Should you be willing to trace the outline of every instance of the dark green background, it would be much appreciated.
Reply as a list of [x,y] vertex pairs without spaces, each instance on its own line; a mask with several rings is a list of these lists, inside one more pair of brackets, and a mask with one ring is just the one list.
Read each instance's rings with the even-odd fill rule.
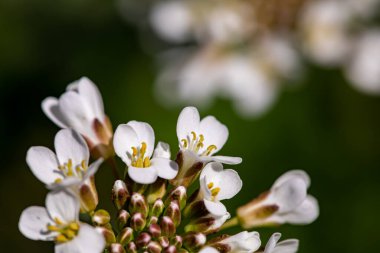
[[[143,52],[136,29],[122,20],[112,1],[90,0],[0,0],[0,7],[0,147],[1,151],[0,184],[0,248],[2,252],[52,252],[52,243],[29,241],[18,232],[17,223],[21,211],[30,205],[43,205],[46,189],[30,172],[25,162],[26,150],[33,145],[43,145],[52,147],[54,136],[58,128],[45,117],[40,108],[40,102],[49,95],[60,96],[68,83],[85,75],[97,83],[103,95],[107,113],[115,126],[133,119],[149,122],[154,127],[157,140],[164,140],[170,143],[175,153],[176,144],[175,125],[180,108],[167,109],[157,104],[152,92],[155,73],[154,57]],[[301,240],[300,253],[341,252],[379,252],[380,177],[379,98],[364,95],[354,90],[344,80],[339,71],[329,71],[313,68],[304,82],[295,88],[285,90],[273,108],[265,115],[257,119],[243,120],[233,111],[228,101],[217,101],[211,109],[200,112],[204,116],[212,113],[229,127],[230,138],[220,154],[242,156],[245,162],[236,167],[245,184],[240,194],[232,200],[225,202],[233,214],[234,209],[270,187],[273,181],[282,173],[290,169],[304,169],[312,176],[311,193],[318,198],[321,208],[320,218],[310,226],[283,226],[278,228],[261,230],[264,244],[272,231],[282,231],[284,238],[296,237]],[[108,207],[112,182],[110,170],[103,166],[96,178],[103,206]]]

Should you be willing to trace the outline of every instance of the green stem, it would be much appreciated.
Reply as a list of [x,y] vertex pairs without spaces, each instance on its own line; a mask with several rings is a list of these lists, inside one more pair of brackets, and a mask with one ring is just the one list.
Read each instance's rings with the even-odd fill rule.
[[107,161],[111,168],[115,179],[116,180],[120,179],[120,175],[118,169],[117,164],[115,160],[114,156],[107,159]]
[[228,221],[221,226],[220,230],[222,230],[235,226],[239,225],[239,221],[237,217],[234,217]]

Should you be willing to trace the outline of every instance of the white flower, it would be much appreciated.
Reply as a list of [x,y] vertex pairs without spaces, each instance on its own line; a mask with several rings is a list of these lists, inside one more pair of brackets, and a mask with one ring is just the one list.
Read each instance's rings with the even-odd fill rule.
[[237,212],[242,226],[246,228],[257,226],[288,223],[293,224],[308,224],[314,221],[319,215],[319,209],[317,200],[313,197],[307,194],[307,189],[310,184],[310,178],[304,171],[294,170],[284,174],[276,180],[270,191],[264,194],[246,205],[239,208]]
[[112,136],[112,127],[110,122],[104,111],[104,107],[101,95],[98,89],[93,82],[86,77],[82,77],[82,78],[68,85],[67,90],[59,99],[52,97],[46,98],[42,103],[42,108],[45,114],[57,125],[62,128],[73,128],[85,137],[89,144],[90,148],[94,147],[100,144],[108,145]]
[[235,253],[251,253],[259,249],[259,248],[261,244],[260,238],[258,232],[252,232],[244,231],[229,237],[219,242],[219,243],[228,245],[230,249],[228,252]]
[[25,209],[21,215],[19,223],[19,229],[23,235],[32,240],[52,241],[56,241],[55,250],[56,253],[86,253],[90,252],[95,253],[99,253],[103,252],[105,245],[105,241],[102,235],[97,232],[94,227],[84,223],[79,222],[79,201],[72,195],[66,191],[50,192],[46,199],[46,208],[44,207],[33,206]]
[[169,145],[165,143],[159,142],[155,151],[154,149],[155,137],[153,129],[149,124],[144,122],[131,121],[126,124],[119,125],[115,132],[114,141],[114,146],[116,154],[121,158],[128,167],[128,174],[135,182],[143,184],[150,184],[156,181],[157,177],[168,179],[173,179],[177,174],[178,170],[178,166],[175,162],[170,160],[170,154]]
[[179,142],[180,148],[188,154],[194,156],[198,159],[204,162],[215,161],[227,164],[237,164],[241,163],[242,159],[238,157],[216,156],[213,155],[223,147],[227,140],[229,135],[227,127],[219,122],[214,116],[208,116],[200,120],[199,111],[194,107],[187,107],[183,109],[178,118],[177,125],[177,135]]
[[300,242],[296,239],[290,239],[282,241],[278,243],[278,242],[281,237],[281,233],[274,233],[270,238],[267,244],[263,253],[294,253],[298,251],[299,243]]
[[346,69],[346,74],[351,81],[355,88],[363,92],[370,94],[380,94],[380,30],[370,30],[363,34],[358,40],[355,46],[352,57]]
[[86,196],[80,196],[82,203],[82,211],[89,211],[98,203],[96,189],[93,183],[93,177],[103,160],[104,159],[99,159],[89,166],[89,151],[86,143],[82,136],[72,129],[63,129],[56,134],[54,143],[56,154],[48,148],[40,146],[36,146],[32,147],[28,150],[26,160],[33,174],[50,189],[65,188],[72,190],[77,194],[80,195],[80,188],[85,186],[88,190]]
[[227,208],[219,201],[226,199],[230,199],[236,195],[240,191],[242,187],[242,181],[239,176],[237,172],[231,169],[223,170],[223,165],[217,162],[213,162],[207,164],[202,171],[200,178],[200,193],[206,207],[209,212],[220,216],[227,213]]

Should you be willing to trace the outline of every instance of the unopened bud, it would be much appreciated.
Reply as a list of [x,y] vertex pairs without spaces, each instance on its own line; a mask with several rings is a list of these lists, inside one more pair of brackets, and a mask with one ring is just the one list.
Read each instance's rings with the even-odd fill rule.
[[134,193],[131,198],[129,205],[129,209],[132,215],[136,213],[140,213],[145,217],[147,217],[148,213],[149,210],[148,205],[143,195],[142,195],[138,193]]
[[168,247],[162,252],[167,253],[177,253],[177,250],[175,246],[172,245]]
[[177,227],[181,222],[181,211],[179,207],[178,201],[176,200],[172,200],[169,205],[166,209],[164,215],[170,217],[174,223],[175,226]]
[[121,209],[118,213],[117,220],[117,225],[119,230],[120,230],[127,224],[129,217],[130,219],[130,214],[125,210]]
[[171,218],[167,216],[163,216],[161,222],[161,230],[163,235],[170,237],[174,235],[176,231],[176,228],[174,223]]
[[170,243],[169,239],[165,236],[162,236],[158,238],[158,241],[163,248],[167,248],[170,244]]
[[153,217],[150,217],[148,224],[149,225],[153,224],[157,224],[158,222],[158,218],[155,216],[151,216]]
[[208,214],[209,213],[206,207],[205,207],[203,199],[201,200],[197,200],[193,201],[189,204],[188,204],[184,210],[183,215],[184,213],[184,217],[189,218],[196,218],[204,216]]
[[135,243],[134,242],[130,242],[127,246],[126,248],[126,252],[129,253],[137,253],[138,251],[137,252],[137,247]]
[[125,183],[121,180],[116,180],[114,183],[114,185],[112,191],[112,199],[115,206],[119,211],[123,207],[130,196]]
[[179,204],[181,210],[186,206],[187,194],[186,188],[183,186],[179,186],[172,190],[165,202],[166,205],[168,205],[170,201],[177,200]]
[[155,241],[151,241],[147,246],[147,251],[150,253],[158,253],[162,252],[162,247],[159,243]]
[[202,169],[204,165],[205,164],[201,161],[199,159],[196,155],[194,155],[193,151],[187,150],[180,150],[177,155],[176,160],[177,163],[179,167],[179,170],[177,175],[174,179],[170,181],[171,184],[175,186],[179,186],[181,185],[187,187],[192,184],[197,177],[197,176]]
[[176,235],[173,239],[172,237],[171,244],[171,245],[175,246],[177,249],[182,247],[183,241],[182,237],[178,235]]
[[106,210],[102,209],[98,210],[97,210],[92,217],[92,221],[95,226],[103,226],[110,222],[110,215]]
[[164,205],[163,201],[161,199],[157,199],[154,203],[151,209],[151,216],[154,216],[159,217],[163,211],[165,206]]
[[122,245],[118,243],[114,243],[110,245],[109,248],[109,252],[112,253],[126,253],[126,252]]
[[149,232],[152,236],[154,238],[158,238],[161,234],[161,229],[159,225],[157,224],[151,224],[149,227]]
[[151,240],[151,236],[148,233],[144,232],[139,235],[138,236],[135,241],[136,245],[138,248],[142,248],[148,245]]
[[148,189],[146,193],[148,203],[151,204],[155,202],[156,200],[161,198],[165,195],[167,187],[166,182],[166,180],[159,178],[153,184],[149,185]]
[[97,206],[99,201],[98,199],[98,195],[95,184],[94,179],[95,181],[94,177],[91,177],[82,184],[79,188],[79,193],[81,208],[81,212],[87,212],[87,213],[91,212],[95,210]]
[[114,233],[111,229],[104,227],[96,227],[96,230],[101,233],[104,237],[106,242],[106,245],[111,245],[111,244],[116,242],[115,234]]
[[145,228],[146,224],[146,218],[140,213],[136,213],[131,217],[131,221],[130,224],[133,229],[133,230],[137,231],[141,231]]
[[188,249],[191,251],[195,251],[204,245],[206,245],[205,244],[207,240],[206,235],[205,235],[202,233],[197,233],[192,232],[185,234],[183,237],[183,245]]
[[122,245],[124,246],[126,245],[133,240],[133,229],[129,227],[126,227],[119,233],[117,237],[117,241]]

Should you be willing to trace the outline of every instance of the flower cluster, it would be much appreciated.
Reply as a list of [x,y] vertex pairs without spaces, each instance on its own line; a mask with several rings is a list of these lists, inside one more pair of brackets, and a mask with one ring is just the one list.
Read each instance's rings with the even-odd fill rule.
[[[236,210],[236,216],[232,217],[222,200],[233,198],[241,189],[243,184],[237,172],[232,169],[225,169],[223,165],[237,165],[242,162],[242,158],[217,155],[227,141],[229,135],[228,128],[211,115],[201,119],[196,107],[185,107],[178,117],[177,132],[179,149],[173,161],[168,143],[158,142],[155,146],[155,134],[149,123],[134,121],[119,125],[114,133],[107,117],[104,113],[102,98],[96,86],[86,77],[68,86],[68,91],[58,99],[48,98],[42,104],[43,110],[52,121],[62,128],[55,136],[55,152],[45,147],[32,147],[28,150],[26,160],[32,172],[50,191],[46,198],[46,207],[30,207],[22,212],[18,228],[27,237],[34,240],[54,241],[56,253],[128,253],[147,252],[151,253],[198,252],[257,252],[274,253],[297,252],[299,240],[293,239],[278,242],[282,234],[274,233],[266,245],[262,248],[259,232],[249,230],[265,226],[279,225],[284,223],[297,224],[309,224],[319,216],[318,204],[315,198],[306,193],[311,181],[306,172],[297,170],[287,172],[275,181],[271,189]],[[112,218],[109,211],[98,208],[98,195],[95,182],[95,173],[104,161],[111,161],[116,176],[112,190],[112,201],[117,211]],[[234,235],[220,234],[221,230],[239,225],[246,230]],[[119,179],[116,156],[125,164],[124,177]],[[90,154],[95,161],[89,164]]]
[[[225,0],[159,0],[152,3],[145,17],[137,20],[149,19],[153,30],[165,41],[171,43],[170,47],[175,47],[160,58],[163,62],[157,82],[158,99],[165,103],[169,102],[207,106],[212,103],[213,97],[229,98],[239,113],[244,116],[256,116],[265,112],[273,104],[285,83],[294,83],[303,71],[303,59],[328,68],[341,68],[354,87],[361,91],[372,94],[380,94],[380,51],[378,46],[380,39],[379,29],[373,22],[380,0],[253,0],[248,1],[240,0],[233,1]],[[136,10],[129,5],[130,10]],[[120,0],[126,2],[130,0]]]

